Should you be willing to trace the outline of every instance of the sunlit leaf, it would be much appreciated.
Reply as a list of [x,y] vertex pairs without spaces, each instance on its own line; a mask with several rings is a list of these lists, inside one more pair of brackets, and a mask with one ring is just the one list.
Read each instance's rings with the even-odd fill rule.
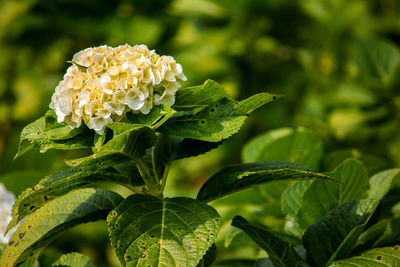
[[363,266],[375,267],[400,266],[400,251],[399,246],[395,245],[397,246],[391,247],[387,247],[372,249],[364,252],[359,255],[354,257],[333,262],[329,267],[365,267]]
[[173,198],[161,199],[148,195],[132,195],[125,200],[113,211],[108,215],[109,231],[112,244],[121,263],[126,266],[195,266],[215,240],[219,226],[219,215],[214,209],[197,200],[186,198]]
[[0,259],[0,266],[13,266],[25,262],[32,255],[38,252],[53,241],[59,234],[75,225],[105,218],[106,214],[116,206],[122,199],[118,194],[106,190],[98,189],[82,189],[70,193],[54,200],[50,202],[26,218],[19,226],[17,230],[11,238]]
[[286,162],[275,162],[265,162],[241,164],[234,165],[223,169],[211,177],[201,188],[196,199],[207,202],[244,189],[257,185],[275,181],[288,180],[302,180],[317,179],[324,180],[333,179],[326,175],[312,172],[305,167],[297,164]]
[[56,262],[52,264],[52,267],[95,267],[95,265],[91,263],[89,258],[87,256],[77,253],[68,253],[70,254],[65,254],[60,257]]

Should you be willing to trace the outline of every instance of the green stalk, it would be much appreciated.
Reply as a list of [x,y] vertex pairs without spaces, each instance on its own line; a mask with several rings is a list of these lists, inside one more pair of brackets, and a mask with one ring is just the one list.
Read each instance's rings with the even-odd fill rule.
[[151,173],[148,167],[142,159],[135,159],[135,162],[140,174],[142,177],[145,183],[148,190],[149,194],[153,195],[157,197],[162,197],[162,193],[160,191],[158,187],[158,184],[155,178]]

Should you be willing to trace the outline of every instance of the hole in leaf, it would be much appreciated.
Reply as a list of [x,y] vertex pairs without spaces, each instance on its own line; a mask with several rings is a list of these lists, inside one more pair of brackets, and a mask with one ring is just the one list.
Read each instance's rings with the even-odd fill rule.
[[145,258],[147,255],[143,253],[141,256],[141,258]]
[[13,241],[11,241],[7,244],[10,246],[15,242]]
[[382,258],[382,256],[378,256],[377,259],[377,260],[381,260]]

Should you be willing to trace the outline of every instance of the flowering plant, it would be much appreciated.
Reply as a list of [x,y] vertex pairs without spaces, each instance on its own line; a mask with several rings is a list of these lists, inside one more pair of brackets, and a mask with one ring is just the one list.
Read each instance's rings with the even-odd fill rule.
[[[241,101],[234,101],[218,82],[208,80],[202,85],[182,88],[179,82],[186,80],[181,66],[172,57],[159,55],[142,45],[133,47],[125,45],[115,48],[104,46],[82,50],[74,56],[63,80],[57,86],[50,105],[50,109],[43,117],[28,125],[22,131],[17,157],[35,147],[42,152],[52,149],[67,150],[89,148],[93,153],[87,157],[66,160],[67,168],[44,178],[34,187],[26,189],[18,198],[13,208],[9,230],[21,222],[5,248],[0,259],[0,266],[32,266],[41,251],[62,232],[75,225],[87,222],[107,219],[110,240],[117,257],[123,266],[195,266],[207,262],[206,252],[213,253],[212,245],[216,239],[220,224],[220,215],[208,202],[249,187],[273,181],[295,179],[306,180],[311,179],[326,180],[333,179],[323,174],[315,173],[300,165],[287,162],[267,162],[240,164],[224,168],[213,176],[202,186],[196,199],[181,197],[165,198],[163,192],[168,176],[169,167],[173,161],[202,154],[216,147],[238,131],[253,110],[279,97],[273,94],[261,93]],[[125,199],[115,192],[94,187],[101,182],[108,182],[120,184],[131,190],[132,194]],[[59,259],[63,266],[75,266],[67,261],[86,260],[74,254]]]

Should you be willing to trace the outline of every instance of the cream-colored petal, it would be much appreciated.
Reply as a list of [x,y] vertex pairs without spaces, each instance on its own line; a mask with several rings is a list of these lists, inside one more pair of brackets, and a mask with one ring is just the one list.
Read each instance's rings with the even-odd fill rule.
[[140,91],[136,88],[129,90],[125,98],[125,103],[127,106],[133,110],[138,110],[143,107],[145,98],[144,97],[141,91]]
[[85,90],[81,92],[80,92],[78,96],[79,106],[79,107],[83,107],[84,106],[88,103],[89,103],[90,99],[90,92]]

